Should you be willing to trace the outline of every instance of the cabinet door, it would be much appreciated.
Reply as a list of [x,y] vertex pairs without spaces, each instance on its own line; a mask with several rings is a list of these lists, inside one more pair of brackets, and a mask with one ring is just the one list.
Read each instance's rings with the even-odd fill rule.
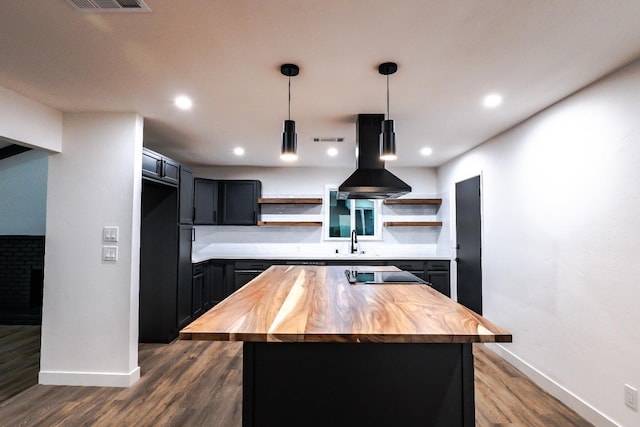
[[191,169],[182,165],[180,168],[179,203],[179,222],[182,224],[193,224],[193,220],[194,210],[193,206],[194,188],[193,173]]
[[161,177],[163,181],[175,184],[177,185],[179,183],[180,169],[180,165],[176,162],[167,158],[163,158],[161,165]]
[[218,181],[196,178],[194,181],[194,224],[199,225],[213,225],[217,224],[218,210]]
[[205,278],[203,273],[200,274],[194,275],[192,283],[193,287],[192,294],[192,319],[196,320],[195,319],[200,316],[203,312],[203,292],[205,285]]
[[425,280],[431,284],[433,288],[450,298],[450,278],[449,271],[427,271]]
[[235,180],[233,181],[221,181],[220,189],[222,198],[220,223],[224,225],[256,225],[258,217],[258,197],[260,196],[261,186],[259,181],[249,180]]
[[214,306],[224,299],[226,296],[226,290],[225,265],[222,263],[212,263],[210,270],[210,306]]
[[142,172],[143,176],[154,178],[160,178],[161,164],[162,160],[161,156],[160,156],[155,153],[145,149],[142,156]]
[[178,266],[177,305],[177,319],[178,327],[182,328],[189,324],[192,320],[192,284],[193,278],[191,257],[192,253],[191,248],[193,227],[189,225],[179,226]]
[[239,289],[253,279],[262,273],[262,271],[250,270],[244,271],[240,271],[236,270],[234,277],[234,291]]

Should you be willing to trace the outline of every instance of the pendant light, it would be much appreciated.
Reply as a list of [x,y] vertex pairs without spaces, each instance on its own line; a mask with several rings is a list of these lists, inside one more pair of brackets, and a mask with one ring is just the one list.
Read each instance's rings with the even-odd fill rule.
[[396,145],[394,127],[394,121],[389,118],[389,75],[395,73],[397,70],[397,64],[392,62],[387,62],[379,65],[378,70],[380,74],[385,75],[387,79],[387,118],[382,122],[382,126],[380,138],[380,160],[397,160],[396,149]]
[[284,121],[282,141],[281,154],[280,158],[287,161],[296,160],[297,158],[297,136],[295,130],[295,121],[291,120],[291,86],[290,82],[292,76],[297,76],[299,73],[299,67],[294,64],[283,64],[280,69],[282,74],[288,77],[288,119]]

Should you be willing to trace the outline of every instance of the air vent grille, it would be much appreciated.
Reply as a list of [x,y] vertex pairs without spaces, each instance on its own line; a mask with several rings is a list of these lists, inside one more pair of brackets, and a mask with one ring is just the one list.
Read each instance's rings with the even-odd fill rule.
[[334,143],[339,142],[343,142],[345,138],[343,137],[314,137],[313,140],[315,142],[332,142]]
[[148,6],[141,0],[66,0],[68,4],[74,7],[74,8],[83,12],[151,12]]

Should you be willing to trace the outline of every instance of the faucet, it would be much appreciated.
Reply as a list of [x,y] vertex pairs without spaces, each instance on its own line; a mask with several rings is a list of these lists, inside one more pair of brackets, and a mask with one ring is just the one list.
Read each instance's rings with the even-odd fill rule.
[[357,234],[355,228],[351,233],[351,253],[357,253],[358,250],[357,245],[358,241],[357,240]]

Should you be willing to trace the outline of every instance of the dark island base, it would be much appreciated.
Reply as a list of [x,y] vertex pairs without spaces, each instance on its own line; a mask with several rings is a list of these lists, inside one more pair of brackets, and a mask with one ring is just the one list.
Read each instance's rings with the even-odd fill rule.
[[243,387],[243,426],[449,426],[475,426],[474,383],[472,344],[367,344],[345,343],[278,343],[244,342]]

